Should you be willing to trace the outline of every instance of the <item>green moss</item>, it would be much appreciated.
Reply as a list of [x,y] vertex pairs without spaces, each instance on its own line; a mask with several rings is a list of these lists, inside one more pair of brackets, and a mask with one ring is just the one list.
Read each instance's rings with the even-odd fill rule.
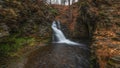
[[34,42],[36,40],[34,38],[30,38],[20,37],[11,36],[9,37],[8,37],[4,39],[0,42],[0,52],[1,56],[0,57],[7,57],[14,56],[11,54],[13,54],[23,47],[23,46],[28,45]]

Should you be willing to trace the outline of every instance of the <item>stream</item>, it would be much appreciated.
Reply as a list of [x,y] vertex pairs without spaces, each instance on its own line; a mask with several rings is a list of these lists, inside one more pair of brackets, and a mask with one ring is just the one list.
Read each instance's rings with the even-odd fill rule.
[[89,48],[86,44],[78,43],[72,41],[66,38],[61,30],[60,23],[55,21],[54,21],[52,25],[53,33],[53,43],[50,44],[45,46],[41,47],[38,49],[30,53],[30,55],[29,55],[27,60],[24,66],[24,68],[90,68],[90,61],[89,63],[90,53]]

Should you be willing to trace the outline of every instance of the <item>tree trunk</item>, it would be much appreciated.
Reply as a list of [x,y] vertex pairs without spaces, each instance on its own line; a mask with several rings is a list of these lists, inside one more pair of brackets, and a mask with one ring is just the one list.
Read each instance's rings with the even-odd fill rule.
[[51,4],[51,0],[50,0],[50,4]]
[[70,17],[69,18],[69,22],[70,22],[74,21],[72,19],[72,10],[70,0],[68,0],[69,4],[68,3],[69,7],[69,13]]
[[75,0],[72,0],[72,4],[75,3]]

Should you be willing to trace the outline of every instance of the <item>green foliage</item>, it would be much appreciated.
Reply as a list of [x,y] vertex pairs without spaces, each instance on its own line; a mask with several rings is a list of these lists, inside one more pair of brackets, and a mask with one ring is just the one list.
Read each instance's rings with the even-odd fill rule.
[[0,58],[3,57],[8,57],[13,55],[11,54],[13,54],[25,45],[27,45],[31,43],[31,42],[35,40],[34,38],[30,38],[20,37],[11,36],[6,38],[1,42],[0,43],[0,56],[1,54]]

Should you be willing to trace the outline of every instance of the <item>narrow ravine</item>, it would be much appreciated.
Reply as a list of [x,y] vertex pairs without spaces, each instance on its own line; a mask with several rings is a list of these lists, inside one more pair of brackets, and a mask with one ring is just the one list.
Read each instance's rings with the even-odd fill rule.
[[0,0],[0,68],[120,68],[120,0]]
[[38,49],[30,53],[30,55],[28,57],[27,61],[24,66],[24,68],[90,68],[90,60],[89,62],[90,54],[89,47],[86,45],[81,43],[77,43],[69,40],[70,39],[66,39],[66,38],[60,29],[59,30],[60,26],[59,23],[58,23],[54,21],[52,25],[53,32],[53,36],[54,40],[53,41],[54,43],[49,44],[45,46],[41,47]]

